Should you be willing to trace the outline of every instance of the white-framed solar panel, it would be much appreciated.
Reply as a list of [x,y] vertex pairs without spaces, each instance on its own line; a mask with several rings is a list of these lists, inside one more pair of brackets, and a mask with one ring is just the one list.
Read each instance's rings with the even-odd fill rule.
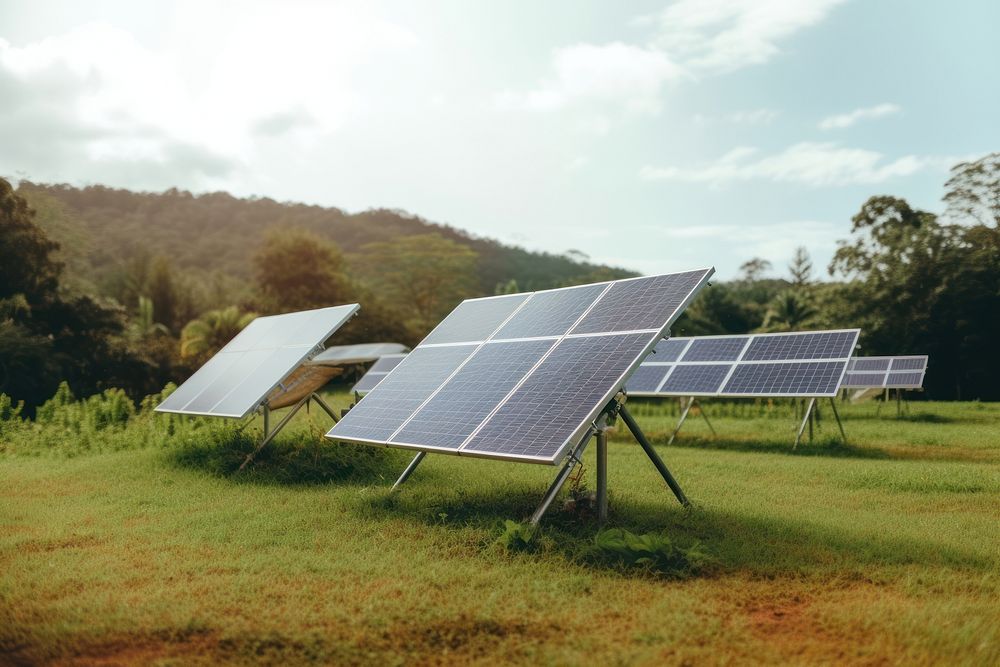
[[643,362],[626,387],[630,396],[725,397],[836,397],[861,330],[845,329],[825,331],[669,338],[660,342]]
[[305,361],[318,351],[326,340],[359,310],[358,303],[327,308],[256,318],[197,371],[156,407],[156,411],[192,415],[243,418],[258,408],[270,393]]
[[571,445],[576,445],[639,364],[713,274],[712,268],[680,273],[622,280],[544,291],[465,300],[328,432],[327,437],[336,440],[506,460],[557,464]]
[[922,389],[928,361],[928,355],[903,355],[901,356],[855,357],[850,362],[842,384],[844,389],[870,389],[875,388],[898,389]]
[[388,354],[379,358],[358,381],[350,390],[355,393],[366,393],[370,391],[397,366],[407,356],[404,352],[399,354]]
[[403,355],[410,350],[404,345],[396,343],[367,343],[360,344],[333,346],[327,348],[312,358],[309,363],[315,365],[340,366],[373,362],[383,357],[394,355]]

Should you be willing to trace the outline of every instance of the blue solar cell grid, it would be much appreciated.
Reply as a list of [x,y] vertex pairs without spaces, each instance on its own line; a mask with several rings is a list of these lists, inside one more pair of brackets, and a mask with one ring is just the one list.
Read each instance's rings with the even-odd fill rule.
[[651,393],[655,392],[672,367],[668,365],[641,365],[631,376],[628,380],[626,388],[628,393],[632,394],[645,393]]
[[714,394],[719,390],[720,386],[732,368],[732,364],[694,364],[690,365],[678,365],[663,386],[661,391],[665,393],[686,395],[707,394]]
[[742,364],[738,366],[722,391],[722,395],[789,395],[820,396],[836,394],[846,362],[840,361],[821,361],[815,362],[772,363]]
[[750,337],[718,338],[694,338],[681,359],[682,362],[736,361]]
[[857,331],[835,331],[830,332],[799,334],[781,334],[755,337],[742,357],[742,361],[763,361],[846,358],[850,356],[857,338]]

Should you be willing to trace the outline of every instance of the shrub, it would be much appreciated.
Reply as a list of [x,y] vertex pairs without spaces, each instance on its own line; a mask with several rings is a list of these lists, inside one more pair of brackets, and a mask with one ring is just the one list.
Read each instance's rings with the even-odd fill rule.
[[520,523],[509,519],[503,521],[501,534],[498,539],[497,542],[510,551],[525,552],[535,551],[538,546],[538,540],[539,530],[538,526],[530,523]]
[[614,564],[626,567],[639,567],[664,575],[679,578],[687,577],[704,569],[711,561],[708,555],[701,550],[700,544],[695,543],[687,547],[678,546],[665,533],[647,533],[638,535],[624,529],[617,528],[599,531],[595,537],[593,546],[588,555],[592,561]]

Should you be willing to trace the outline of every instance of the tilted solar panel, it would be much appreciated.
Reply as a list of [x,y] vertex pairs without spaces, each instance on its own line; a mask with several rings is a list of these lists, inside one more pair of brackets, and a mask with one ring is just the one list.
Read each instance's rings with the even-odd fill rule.
[[333,346],[329,347],[311,359],[309,363],[313,365],[320,365],[339,366],[372,362],[384,357],[405,354],[410,349],[402,344],[394,343],[368,343],[364,344]]
[[351,389],[352,392],[361,393],[365,393],[369,391],[376,385],[405,358],[406,354],[402,353],[398,354],[388,354],[380,357],[357,382]]
[[446,319],[326,435],[332,439],[492,458],[555,464],[579,441],[631,373],[713,273],[713,268],[688,272],[537,292],[468,300],[459,305]]
[[905,356],[857,357],[851,359],[851,364],[842,384],[846,388],[921,389],[928,361],[927,355],[907,355]]
[[[629,382],[627,389],[631,395],[647,396],[816,397],[836,396],[860,331],[852,330],[674,338],[662,341],[640,367],[645,382]],[[665,362],[673,364],[672,369],[658,386],[651,388],[652,372],[645,369],[663,367]]]
[[357,303],[327,308],[258,318],[253,321],[158,406],[155,411],[197,415],[242,418],[254,411],[278,385],[294,371],[359,309]]

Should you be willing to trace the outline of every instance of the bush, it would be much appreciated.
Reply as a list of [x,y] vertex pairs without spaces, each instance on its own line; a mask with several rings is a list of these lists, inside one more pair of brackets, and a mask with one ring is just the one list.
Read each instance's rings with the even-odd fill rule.
[[622,566],[643,568],[660,574],[678,578],[682,578],[701,572],[711,561],[708,555],[701,550],[700,544],[695,543],[687,547],[677,545],[664,533],[647,533],[638,535],[623,529],[607,529],[598,532],[588,555],[591,561]]
[[539,530],[538,526],[530,523],[520,523],[509,519],[503,521],[501,534],[498,539],[497,542],[510,551],[523,552],[528,552],[535,551],[538,546],[538,540]]

